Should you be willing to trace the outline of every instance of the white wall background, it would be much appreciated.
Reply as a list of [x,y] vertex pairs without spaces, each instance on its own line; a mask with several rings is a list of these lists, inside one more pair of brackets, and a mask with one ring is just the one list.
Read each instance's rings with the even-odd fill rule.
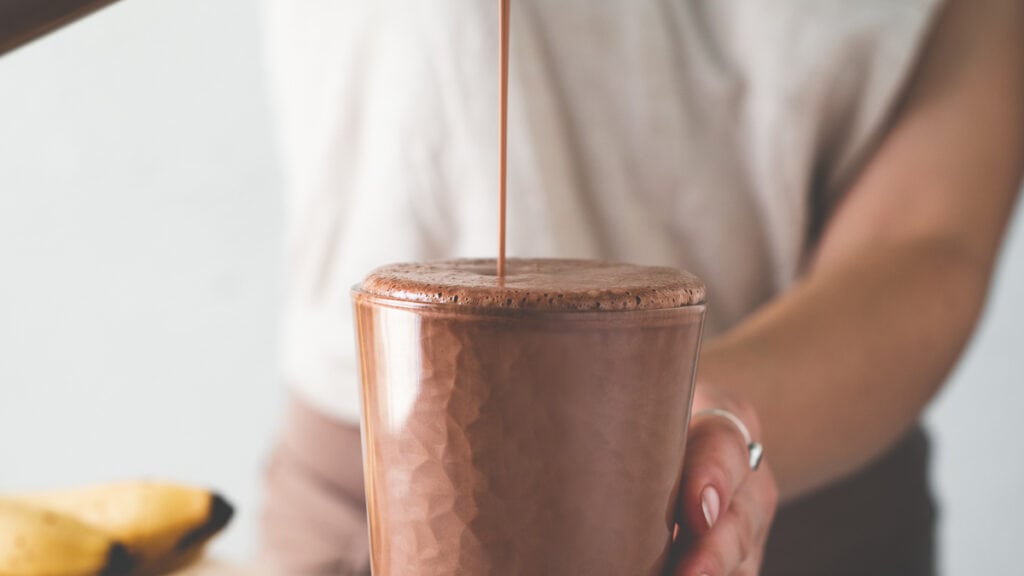
[[[244,559],[253,551],[261,468],[283,397],[276,364],[277,315],[281,299],[281,192],[262,69],[259,4],[250,0],[131,0],[0,60],[0,490],[46,487],[136,476],[171,477],[219,487],[241,506],[237,524],[214,546],[217,554]],[[1024,221],[1018,216],[985,322],[949,387],[928,417],[937,437],[936,483],[943,505],[943,559],[947,574],[1003,574],[1018,565],[1024,534],[1024,452],[1020,444],[1024,398]]]
[[40,487],[136,476],[171,477],[219,487],[240,507],[237,523],[216,546],[224,555],[243,556],[252,550],[261,465],[282,399],[275,358],[281,278],[281,191],[263,81],[259,3],[251,0],[129,0],[0,60],[0,489]]

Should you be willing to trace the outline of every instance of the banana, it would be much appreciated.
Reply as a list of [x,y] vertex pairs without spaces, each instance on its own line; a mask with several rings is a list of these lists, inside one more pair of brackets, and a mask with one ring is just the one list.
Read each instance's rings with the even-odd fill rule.
[[103,531],[85,524],[73,518],[11,499],[0,498],[0,576],[119,576],[128,574],[132,566],[132,559],[123,547]]
[[72,517],[83,523],[96,527],[123,544],[138,561],[132,574],[138,576],[160,574],[185,565],[199,557],[206,542],[227,525],[233,515],[233,508],[224,498],[207,490],[178,484],[142,481],[131,481],[90,487],[34,493],[21,496],[21,501]]

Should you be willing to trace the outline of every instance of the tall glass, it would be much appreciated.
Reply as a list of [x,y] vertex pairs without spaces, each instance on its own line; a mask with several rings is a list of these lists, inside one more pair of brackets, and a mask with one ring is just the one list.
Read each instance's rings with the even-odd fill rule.
[[371,294],[358,287],[353,291],[362,373],[364,458],[373,570],[375,576],[612,575],[661,575],[669,555],[704,312],[703,304],[661,309],[575,311],[471,306]]

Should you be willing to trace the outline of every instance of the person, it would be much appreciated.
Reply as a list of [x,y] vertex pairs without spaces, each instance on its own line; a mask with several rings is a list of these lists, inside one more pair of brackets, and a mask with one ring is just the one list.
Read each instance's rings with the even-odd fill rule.
[[[763,466],[754,472],[734,423],[711,415],[693,419],[684,469],[674,575],[934,574],[934,510],[926,476],[928,444],[918,419],[958,358],[979,316],[1022,172],[1024,138],[1024,3],[1008,0],[886,0],[798,2],[518,0],[513,3],[509,177],[509,254],[610,259],[687,268],[705,280],[711,300],[693,410],[722,409],[736,415],[767,451]],[[367,574],[368,560],[358,424],[360,402],[348,289],[373,267],[390,262],[496,253],[497,173],[497,9],[494,2],[301,2],[274,0],[268,5],[269,55],[286,168],[290,267],[284,345],[284,373],[291,390],[290,407],[267,471],[261,554],[290,573]]]

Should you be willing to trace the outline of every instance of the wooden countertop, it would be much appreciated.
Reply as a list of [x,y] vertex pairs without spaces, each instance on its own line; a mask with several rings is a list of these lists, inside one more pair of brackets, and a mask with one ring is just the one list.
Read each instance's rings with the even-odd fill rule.
[[197,564],[196,564],[174,573],[172,576],[280,576],[271,571],[252,565],[229,562],[213,559],[205,559]]

